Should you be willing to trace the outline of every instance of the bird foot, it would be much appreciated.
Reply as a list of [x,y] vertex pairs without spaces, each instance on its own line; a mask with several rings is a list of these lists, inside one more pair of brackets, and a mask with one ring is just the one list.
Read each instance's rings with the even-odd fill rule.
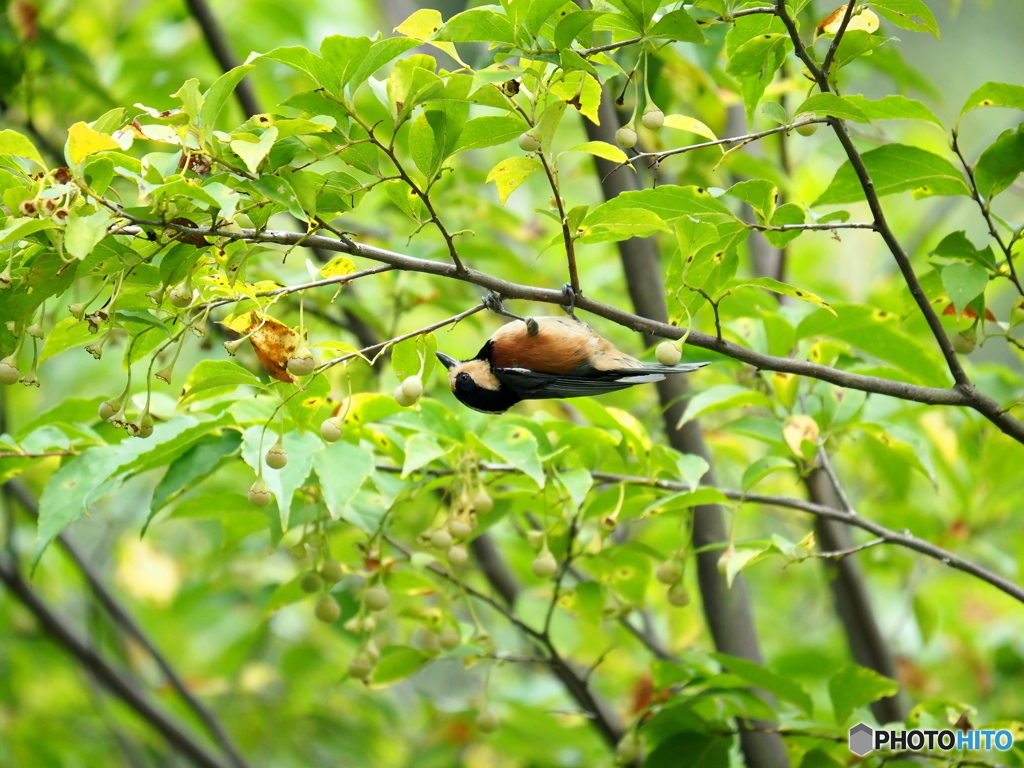
[[482,302],[486,308],[495,313],[516,320],[524,322],[527,326],[528,334],[534,337],[539,331],[539,326],[534,318],[524,318],[505,309],[502,302],[502,298],[497,292],[490,292],[484,298]]
[[565,298],[565,303],[563,306],[567,308],[567,312],[571,317],[575,318],[575,310],[577,294],[571,283],[565,283],[561,289],[562,293]]

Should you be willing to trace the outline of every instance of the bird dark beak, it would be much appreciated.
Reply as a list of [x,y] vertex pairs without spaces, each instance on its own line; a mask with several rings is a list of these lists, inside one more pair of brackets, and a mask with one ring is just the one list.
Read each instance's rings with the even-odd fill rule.
[[447,369],[451,369],[451,368],[459,363],[457,360],[445,354],[440,352],[436,352],[436,355],[439,360]]

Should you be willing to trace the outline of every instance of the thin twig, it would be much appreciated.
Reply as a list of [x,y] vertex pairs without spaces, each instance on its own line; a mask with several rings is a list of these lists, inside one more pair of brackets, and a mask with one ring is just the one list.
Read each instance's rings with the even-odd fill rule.
[[[736,143],[741,143],[745,144],[774,134],[787,132],[793,129],[798,123],[790,123],[761,131],[737,136],[713,140],[657,152],[639,152],[613,168],[613,172],[629,164],[643,160],[652,160],[655,164],[659,164],[667,157],[705,148]],[[801,120],[799,124],[804,125],[816,123],[827,123],[829,118],[816,118],[811,120]]]
[[834,222],[818,224],[797,224],[775,225],[765,225],[754,223],[743,222],[744,226],[760,231],[775,231],[779,232],[794,231],[821,231],[853,229],[876,230],[875,224],[870,222]]
[[363,277],[390,271],[395,268],[390,265],[383,265],[344,275],[281,288],[249,295],[239,295],[233,298],[222,299],[205,304],[198,305],[194,308],[198,310],[217,308],[229,304],[257,298],[265,298],[279,296],[330,285],[343,285]]
[[[1024,588],[998,575],[947,550],[916,537],[908,531],[897,532],[862,517],[854,512],[845,511],[801,499],[745,492],[722,488],[715,488],[727,498],[744,503],[753,503],[792,509],[813,515],[843,522],[871,533],[888,543],[910,549],[958,570],[970,574],[1002,591],[1019,602],[1024,603]],[[687,484],[669,480],[594,471],[591,475],[596,481],[646,486],[674,492],[688,492],[693,489]],[[519,471],[515,466],[483,462],[478,465],[481,471],[501,473],[515,473]],[[454,470],[432,470],[420,469],[420,473],[441,476],[453,474]],[[402,468],[386,465],[377,465],[377,470],[400,473]]]
[[[958,389],[966,394],[976,392],[961,364],[951,342],[913,269],[909,258],[888,223],[872,179],[844,121],[830,116],[827,120],[839,140],[858,179],[872,214],[876,228],[892,254],[914,300],[934,336]],[[795,21],[791,16],[784,0],[777,0],[777,14],[787,28],[796,54],[805,64],[823,93],[832,92],[827,76],[809,54],[801,38]],[[976,409],[985,414],[981,407]]]
[[838,560],[842,559],[848,556],[879,545],[888,543],[885,538],[877,538],[863,544],[841,550],[816,552],[811,554],[810,557],[815,558]]
[[835,55],[851,19],[856,5],[854,2],[849,2],[846,7],[843,18],[823,61],[821,68],[822,75],[827,79],[829,75],[831,65],[834,59]]
[[996,226],[988,205],[982,196],[978,187],[973,167],[968,163],[960,147],[958,136],[958,132],[955,128],[952,132],[952,149],[960,160],[965,170],[971,187],[972,197],[976,202],[987,225],[990,234],[999,246],[1005,257],[1010,273],[1009,277],[1021,295],[1024,295],[1024,287],[1018,277],[1012,255],[1012,249],[1005,243]]
[[357,357],[364,357],[384,349],[393,344],[428,333],[443,327],[454,324],[486,308],[486,304],[482,303],[470,309],[443,320],[434,323],[419,329],[396,337],[365,348],[357,352],[351,353],[325,361],[318,366],[317,371],[321,371],[338,364]]
[[556,202],[568,264],[568,268],[571,288],[577,297],[582,293],[581,289],[576,260],[573,234],[570,229],[563,199],[561,195],[555,169],[551,165],[542,150],[538,154],[546,174]]

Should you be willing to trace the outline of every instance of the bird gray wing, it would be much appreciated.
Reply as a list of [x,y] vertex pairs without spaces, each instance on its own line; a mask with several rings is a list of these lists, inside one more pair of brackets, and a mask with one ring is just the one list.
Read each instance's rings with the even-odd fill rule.
[[[524,399],[536,399],[563,398],[598,395],[626,388],[641,381],[625,381],[613,378],[603,379],[537,372],[521,368],[495,368],[493,373],[503,385],[512,389]],[[660,380],[663,375],[655,375],[649,379],[644,375],[644,380]]]
[[608,371],[588,371],[586,375],[555,374],[538,372],[522,368],[494,368],[493,373],[503,385],[512,389],[525,399],[563,398],[598,395],[627,388],[636,384],[656,382],[664,379],[666,374],[686,373],[700,368],[709,363],[696,363],[673,366],[647,365]]

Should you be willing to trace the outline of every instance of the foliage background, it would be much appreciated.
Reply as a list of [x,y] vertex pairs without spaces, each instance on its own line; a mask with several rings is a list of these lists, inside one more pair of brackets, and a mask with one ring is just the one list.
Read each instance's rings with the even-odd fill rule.
[[[487,647],[470,643],[393,688],[369,690],[344,674],[360,640],[339,626],[315,622],[310,599],[268,609],[304,568],[286,551],[301,531],[278,543],[273,523],[244,502],[253,470],[236,460],[189,492],[139,539],[162,467],[137,475],[100,500],[67,533],[174,663],[190,689],[211,706],[254,765],[601,765],[613,757],[542,663],[461,663]],[[860,419],[905,444],[895,451],[854,428],[835,435],[828,447],[848,493],[861,513],[895,530],[906,529],[1017,581],[1024,547],[1019,522],[1022,448],[975,414],[933,406],[902,406],[873,396]],[[69,125],[135,102],[168,109],[181,82],[197,76],[205,89],[220,73],[187,6],[178,2],[39,3],[38,39],[26,46],[12,24],[0,25],[3,124],[57,151]],[[901,689],[940,721],[963,704],[977,724],[1015,720],[1024,708],[1024,621],[1019,603],[970,577],[895,547],[874,547],[859,555],[885,642],[897,660]],[[4,592],[0,604],[0,763],[15,765],[169,764],[164,743],[58,646],[48,642],[26,609]],[[805,717],[790,703],[780,704],[786,725],[842,733],[843,719],[834,720],[828,680],[851,659],[819,562],[791,564],[770,556],[745,570],[767,667],[810,693],[815,714]],[[564,264],[553,252],[536,253],[559,229],[540,214],[551,192],[535,177],[502,208],[485,179],[491,166],[516,151],[513,142],[462,164],[442,195],[444,214],[478,232],[460,246],[473,267],[519,282],[554,288],[564,281]],[[907,90],[949,123],[968,94],[986,80],[1020,81],[1019,35],[1024,9],[1011,0],[951,8],[932,1],[944,39],[898,30],[903,55],[931,85]],[[2,387],[3,430],[23,451],[40,415],[50,413],[69,447],[122,439],[115,429],[95,421],[96,406],[124,386],[120,356],[109,352],[99,362],[76,348],[41,365],[41,388]],[[310,299],[310,336],[360,344],[338,319],[346,309],[384,339],[424,326],[474,305],[480,289],[397,270],[365,282],[330,306],[330,291]],[[327,35],[384,34],[415,9],[400,3],[285,3],[266,1],[213,4],[237,54],[299,44],[315,50]],[[788,247],[790,281],[833,302],[859,302],[900,312],[906,296],[888,252],[868,233],[805,233]],[[54,548],[46,553],[31,585],[182,719],[195,723],[143,652],[102,616],[67,557]],[[584,664],[604,656],[593,683],[625,723],[633,722],[649,673],[650,655],[609,621],[596,633],[559,614],[554,636]],[[967,197],[914,201],[905,195],[884,200],[890,221],[923,272],[927,255],[946,234],[962,228],[978,243],[987,231]],[[516,613],[536,621],[551,590],[528,572],[533,550],[518,533],[539,502],[523,486],[499,481],[491,486],[504,522],[494,532],[506,558],[527,587]],[[647,591],[655,627],[688,669],[707,669],[712,646],[698,606],[673,610],[653,583]],[[728,408],[701,421],[721,487],[735,488],[765,446],[729,425],[745,411]],[[411,227],[386,199],[375,199],[344,224],[381,247],[439,259],[437,237],[427,232],[405,245]],[[825,189],[844,156],[826,130],[793,143],[792,191],[810,201]],[[430,606],[413,581],[405,595],[400,588],[378,642],[430,647]],[[746,505],[735,514],[737,541],[802,540],[812,523],[792,512]],[[1008,395],[1020,391],[1020,354],[997,339],[975,350],[968,364],[983,390]],[[586,294],[619,307],[629,303],[613,244],[590,246],[580,260]],[[154,413],[169,417],[187,373],[202,359],[224,359],[225,331],[210,324],[207,338],[187,344],[171,384],[156,395]],[[276,105],[307,86],[298,74],[265,60],[249,77],[261,105]],[[1019,113],[977,111],[965,121],[964,147],[971,157],[1019,120]],[[437,335],[441,349],[467,357],[497,324],[495,317],[477,315]],[[0,472],[37,496],[62,459],[0,459]],[[653,388],[639,388],[600,400],[637,416],[656,441],[662,434]],[[590,159],[580,154],[563,172],[570,205],[600,202]],[[681,182],[728,187],[727,174],[699,153],[673,167]],[[397,536],[410,544],[436,510],[420,495],[396,510]],[[849,753],[797,738],[788,745],[794,765],[844,765]],[[429,392],[463,433],[482,430],[494,420],[460,409],[434,375]],[[680,544],[679,515],[643,527],[642,541],[663,558]],[[947,141],[929,125],[886,124],[887,135],[947,155]],[[23,556],[33,550],[34,525],[7,495],[5,532]],[[303,258],[260,262],[258,276],[288,285],[309,280]],[[495,645],[505,655],[529,655],[514,627],[480,608]],[[748,371],[724,361],[694,379],[698,389],[735,382],[756,389]],[[397,381],[385,362],[376,371],[353,365],[354,390],[389,392]],[[355,563],[360,531],[335,523],[329,545],[339,560]],[[866,67],[854,71],[858,90],[873,98],[894,92],[893,81]],[[461,621],[464,639],[473,636],[472,621],[458,592],[441,590],[440,609]],[[773,474],[758,491],[800,496],[805,492],[796,471]],[[502,728],[487,740],[475,732],[472,718],[485,705],[502,714]],[[610,323],[593,324],[625,349],[643,351],[636,334]],[[765,301],[747,296],[724,318],[741,337],[750,307]],[[569,419],[573,412],[545,404],[506,419]],[[995,284],[986,302],[1002,320],[1014,296]],[[352,578],[336,592],[348,619],[360,591]],[[557,140],[566,147],[585,140],[580,121],[566,122]],[[724,107],[710,96],[700,119],[724,129]],[[1008,193],[1001,213],[1019,222],[1022,197]],[[416,419],[396,415],[388,433],[412,434]],[[906,330],[927,344],[927,329],[910,319]],[[694,327],[713,333],[712,316],[705,308]],[[775,401],[756,413],[783,421]],[[294,301],[281,314],[288,323],[299,322]],[[682,84],[672,103],[683,105],[691,95]],[[551,307],[516,305],[525,314],[551,311]],[[255,357],[243,349],[240,362],[257,371]],[[226,126],[243,120],[231,101]],[[867,220],[865,206],[851,206],[854,220]],[[84,438],[65,426],[78,423],[91,428]],[[466,579],[486,590],[475,572]],[[998,758],[1021,764],[1018,753]],[[8,1],[5,19],[19,11]]]

